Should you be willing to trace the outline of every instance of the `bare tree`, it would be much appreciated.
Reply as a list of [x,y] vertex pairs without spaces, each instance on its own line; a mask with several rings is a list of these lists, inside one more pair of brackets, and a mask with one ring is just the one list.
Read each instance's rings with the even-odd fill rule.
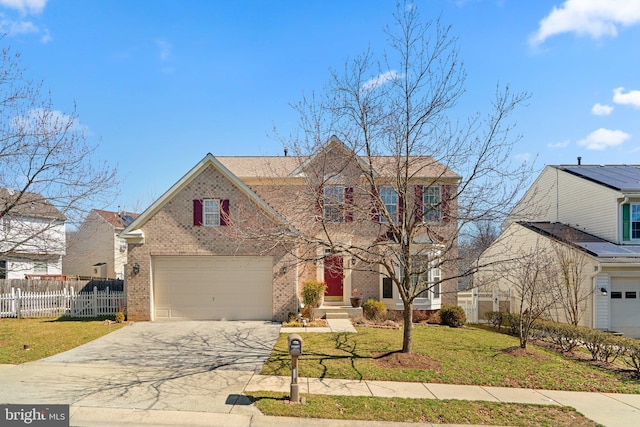
[[[394,15],[394,25],[386,29],[389,50],[378,60],[370,50],[346,63],[343,71],[334,71],[322,96],[306,98],[294,106],[300,114],[301,133],[287,143],[289,151],[303,157],[316,152],[329,135],[334,134],[362,160],[340,165],[327,161],[332,170],[317,171],[309,189],[313,194],[336,177],[354,176],[353,200],[373,200],[380,229],[373,239],[340,240],[333,219],[325,215],[315,220],[308,241],[354,257],[362,269],[379,270],[395,284],[403,303],[404,319],[403,353],[411,353],[413,304],[416,299],[435,289],[455,293],[457,278],[472,274],[478,266],[470,264],[465,271],[458,271],[458,236],[467,224],[504,217],[531,173],[527,164],[512,165],[510,152],[519,138],[511,135],[512,125],[506,123],[510,113],[529,98],[527,94],[512,93],[509,88],[497,89],[490,113],[485,116],[479,114],[462,123],[449,119],[463,94],[466,75],[458,55],[457,42],[450,29],[439,22],[423,22],[416,6],[400,3]],[[349,216],[352,229],[360,236],[371,226],[371,204],[355,204],[364,209]],[[391,187],[399,200],[399,212],[390,210],[380,185]],[[423,197],[432,190],[437,196],[430,200]],[[318,195],[318,204],[326,200],[326,195]],[[421,183],[422,193],[418,195],[414,188]],[[354,164],[356,169],[346,173]]]
[[518,332],[521,348],[526,348],[534,322],[542,317],[555,303],[553,290],[559,275],[557,266],[554,262],[553,253],[548,247],[537,244],[527,250],[521,249],[518,257],[497,265],[495,271],[499,272],[499,277],[507,283],[514,292],[517,312]]
[[459,290],[465,290],[473,288],[473,276],[464,275],[464,273],[470,270],[472,265],[477,264],[480,255],[497,239],[500,234],[500,230],[496,222],[490,221],[480,221],[469,225],[465,233],[461,230],[459,237],[459,271],[463,273],[459,283]]
[[[585,253],[562,242],[554,240],[551,245],[553,250],[554,260],[557,267],[558,279],[551,283],[555,285],[553,289],[556,306],[559,306],[565,318],[566,322],[574,325],[578,325],[586,309],[594,289],[585,280],[585,274],[589,263]],[[565,237],[570,239],[570,235]]]
[[[113,201],[118,185],[115,168],[94,158],[96,147],[87,142],[84,127],[80,124],[75,108],[69,115],[54,109],[50,96],[42,90],[42,84],[25,78],[20,55],[4,47],[0,61],[0,173],[0,217],[3,221],[4,227],[0,253],[33,252],[35,245],[38,251],[51,250],[51,245],[60,232],[60,223],[78,223],[94,207],[102,207]],[[25,217],[33,217],[36,211],[36,221],[24,221]]]

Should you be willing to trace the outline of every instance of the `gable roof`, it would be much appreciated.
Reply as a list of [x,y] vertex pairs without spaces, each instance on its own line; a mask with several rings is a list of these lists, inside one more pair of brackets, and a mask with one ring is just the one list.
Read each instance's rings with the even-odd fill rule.
[[616,190],[627,192],[640,192],[640,165],[560,165],[553,167],[573,175],[607,187]]
[[[140,228],[170,200],[196,177],[209,166],[213,166],[215,168],[249,198],[253,201],[268,214],[278,221],[288,225],[288,222],[269,205],[257,195],[245,184],[219,161],[216,157],[209,153],[158,199],[121,232],[121,237],[140,242],[144,240],[144,234]],[[295,232],[295,229],[289,225],[290,231]]]
[[139,214],[130,212],[115,212],[103,210],[94,209],[93,211],[103,219],[117,229],[123,229],[130,224],[139,216]]
[[[51,203],[40,194],[25,191],[21,192],[4,188],[0,188],[0,213],[8,209],[8,216],[28,218],[37,218],[60,221],[66,220],[65,216]],[[15,203],[15,206],[9,207]]]
[[636,261],[640,261],[640,246],[622,245],[618,245],[588,233],[565,224],[554,222],[518,222],[518,224],[528,229],[546,237],[566,243],[580,250],[598,258],[637,258]]
[[[353,156],[363,169],[369,169],[365,158],[357,155],[336,137],[334,136],[311,156],[224,156],[216,157],[228,170],[241,179],[254,178],[288,178],[298,176],[312,160],[333,149],[339,149],[343,151],[349,156]],[[444,178],[458,180],[462,178],[450,169],[430,156],[414,156],[409,158],[409,175],[419,178]],[[376,176],[385,177],[394,177],[396,169],[395,165],[397,160],[397,156],[370,156],[371,162]]]

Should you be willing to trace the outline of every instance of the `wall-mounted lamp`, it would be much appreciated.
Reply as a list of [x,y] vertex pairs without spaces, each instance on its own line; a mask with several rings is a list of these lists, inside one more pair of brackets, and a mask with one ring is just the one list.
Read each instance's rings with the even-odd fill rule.
[[133,275],[137,275],[140,271],[140,267],[138,263],[134,263],[132,266],[132,271]]
[[355,265],[357,261],[358,260],[354,257],[352,258],[351,259],[351,266],[355,266]]
[[608,293],[606,288],[605,287],[601,287],[600,290],[600,291],[603,296],[606,296],[607,294]]

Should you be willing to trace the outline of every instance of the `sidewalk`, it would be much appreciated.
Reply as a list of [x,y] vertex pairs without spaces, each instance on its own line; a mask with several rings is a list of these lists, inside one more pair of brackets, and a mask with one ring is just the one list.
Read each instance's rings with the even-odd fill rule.
[[[442,384],[377,381],[363,381],[310,378],[299,378],[301,395],[310,394],[389,397],[425,399],[456,399],[568,406],[573,407],[590,419],[605,426],[631,426],[640,425],[640,395],[575,392]],[[260,427],[291,427],[303,424],[310,426],[331,426],[362,427],[371,425],[371,421],[311,419],[264,416],[258,413],[247,413],[241,406],[251,404],[247,402],[234,402],[226,412],[205,412],[119,408],[109,408],[76,405],[71,407],[71,425],[89,427],[112,426],[117,419],[119,425],[131,427],[176,425],[197,427],[201,426]],[[290,377],[254,375],[247,384],[243,392],[262,391],[272,391],[288,393],[290,389]],[[412,423],[376,422],[376,425],[394,427],[417,425]],[[438,424],[420,424],[434,427]]]
[[[306,378],[299,378],[299,385],[300,394],[313,394],[388,397],[426,399],[455,399],[534,404],[569,406],[574,408],[587,417],[605,426],[640,426],[640,394],[621,394],[561,391],[482,386],[403,382]],[[245,390],[247,392],[263,390],[286,392],[290,391],[290,377],[283,377],[255,375],[249,382]]]

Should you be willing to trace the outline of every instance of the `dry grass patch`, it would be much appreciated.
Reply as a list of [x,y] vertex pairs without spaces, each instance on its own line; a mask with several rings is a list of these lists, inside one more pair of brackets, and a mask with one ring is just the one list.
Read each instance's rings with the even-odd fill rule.
[[[105,322],[105,318],[97,319],[75,319],[63,317],[61,318],[28,318],[24,319],[6,318],[0,319],[0,364],[18,364],[32,361],[47,357],[72,349],[116,330],[124,326],[123,324]],[[25,345],[29,346],[28,350],[23,349]]]

